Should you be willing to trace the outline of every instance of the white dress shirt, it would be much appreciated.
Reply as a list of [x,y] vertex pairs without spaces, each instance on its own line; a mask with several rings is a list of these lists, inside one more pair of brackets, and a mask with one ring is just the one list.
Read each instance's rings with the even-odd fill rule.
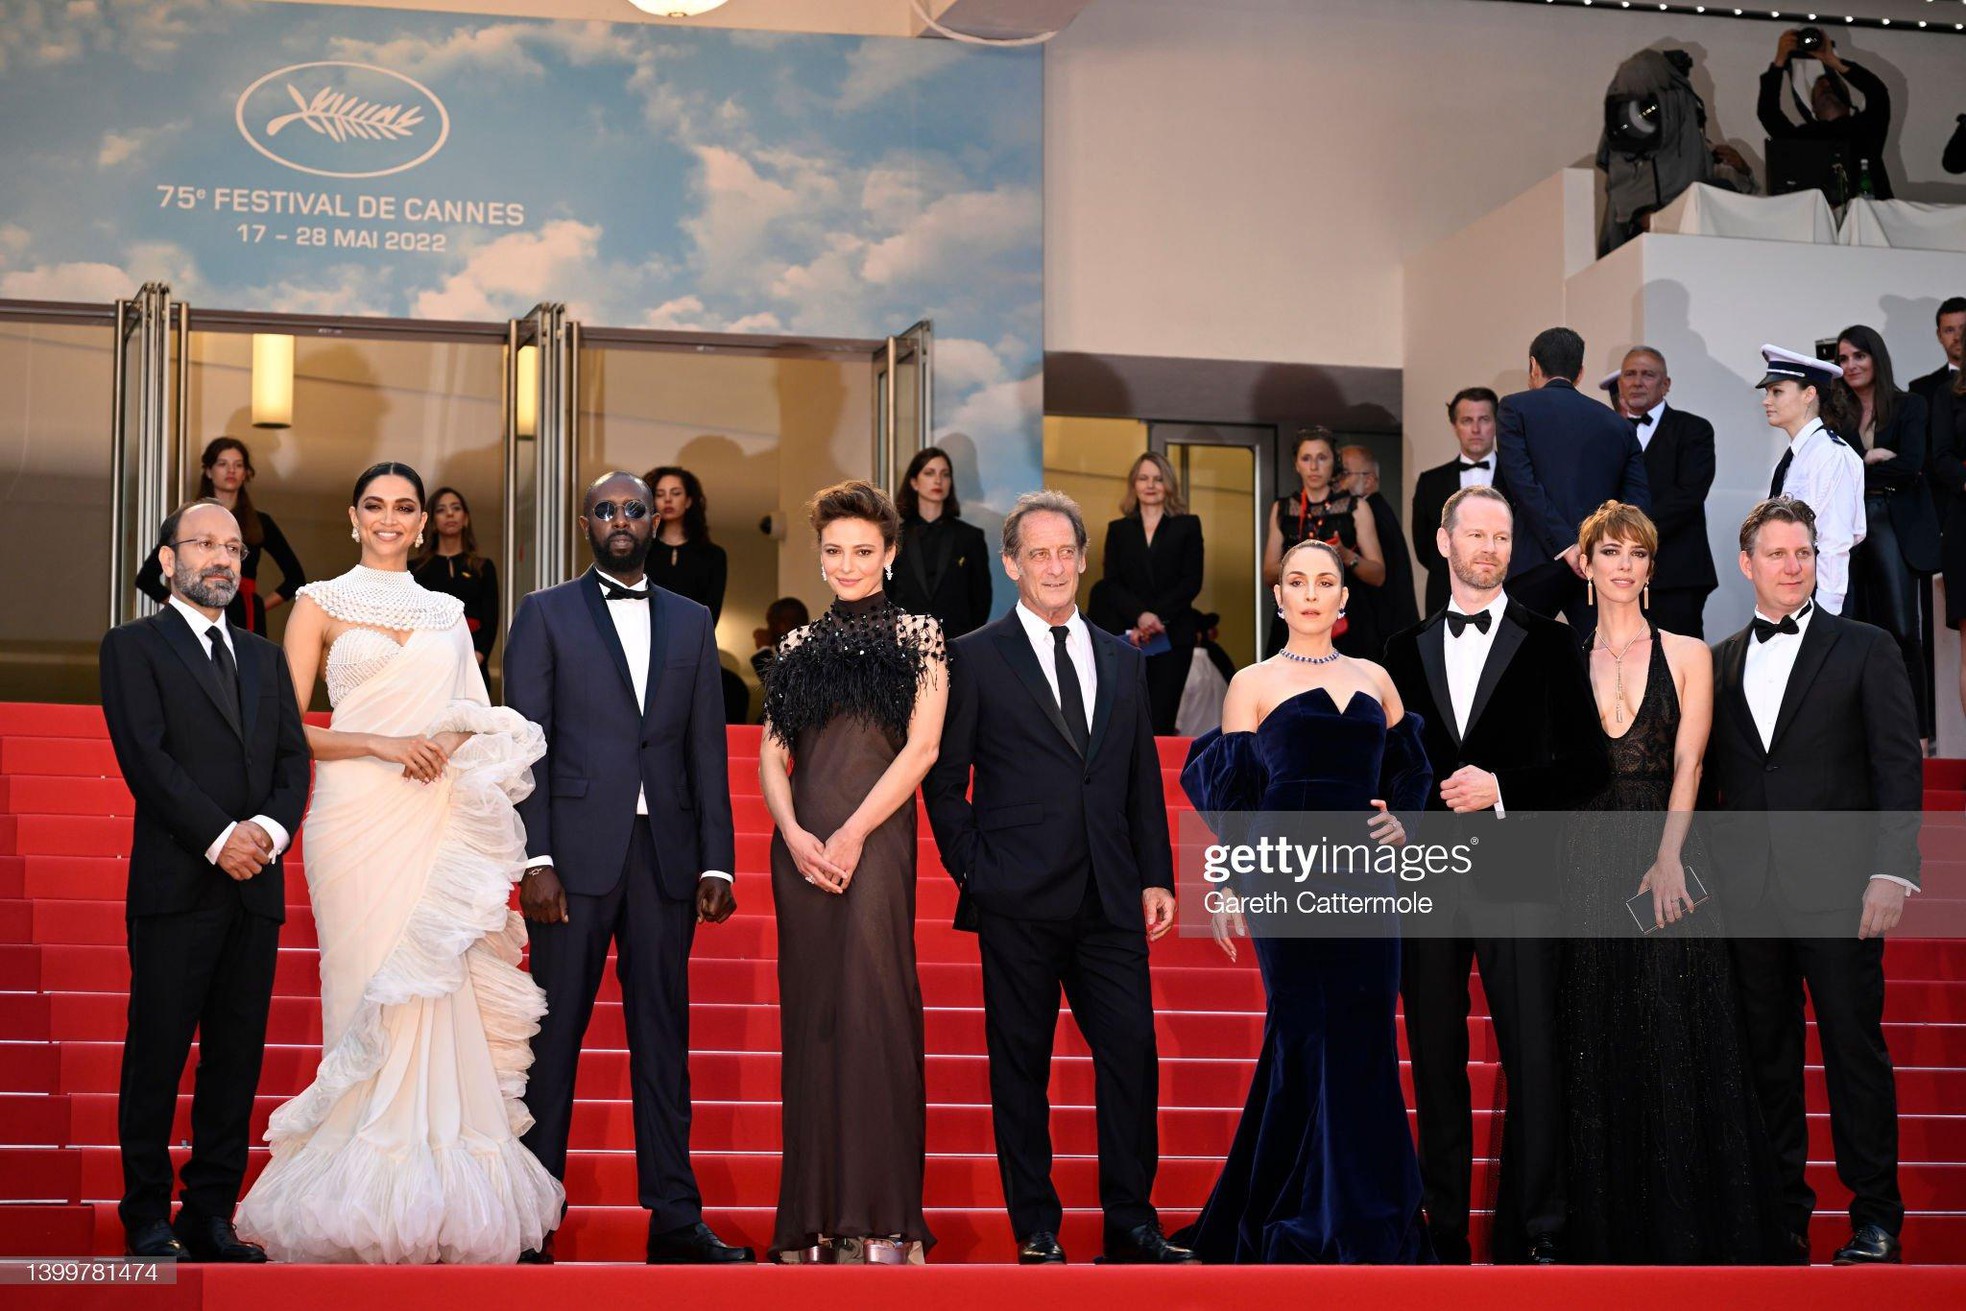
[[[1474,486],[1493,486],[1498,453],[1492,448],[1484,458],[1488,466],[1481,468],[1459,468],[1459,486],[1463,489]],[[1459,463],[1469,463],[1465,451],[1456,458]]]
[[1863,461],[1853,448],[1829,432],[1819,419],[1811,420],[1793,437],[1788,448],[1794,457],[1784,479],[1781,493],[1806,502],[1816,514],[1817,544],[1817,588],[1814,600],[1830,613],[1841,615],[1849,587],[1849,571],[1851,551],[1866,535]]
[[[1446,671],[1451,703],[1450,710],[1454,716],[1458,735],[1465,736],[1481,676],[1493,647],[1508,600],[1506,593],[1499,593],[1483,610],[1469,612],[1463,609],[1458,601],[1450,600],[1448,607],[1449,612],[1466,614],[1487,613],[1491,619],[1485,632],[1470,624],[1457,637],[1443,619],[1443,639]],[[1494,810],[1498,816],[1505,816],[1498,783],[1497,800]]]
[[[1806,603],[1795,616],[1798,632],[1794,634],[1777,633],[1762,642],[1749,632],[1743,675],[1743,691],[1764,750],[1770,747],[1783,699],[1804,638],[1815,613],[1815,605]],[[1917,887],[1906,879],[1880,873],[1872,878],[1885,878],[1915,892]],[[1780,622],[1756,608],[1755,617],[1770,623]]]
[[[211,644],[208,632],[216,630],[232,658],[236,670],[239,664],[237,651],[224,618],[214,622],[173,592],[168,603],[177,610],[189,626],[199,645],[210,659]],[[285,828],[265,815],[251,816],[251,821],[263,829],[273,842],[273,856],[276,860],[290,844],[290,836]],[[237,826],[235,821],[225,827],[205,851],[205,859],[216,866],[218,857]]]
[[1667,407],[1667,401],[1663,400],[1646,412],[1635,426],[1635,432],[1642,451],[1649,448],[1649,443],[1658,431],[1658,426]]
[[[607,601],[603,589],[604,607],[613,625],[626,661],[637,705],[645,714],[647,707],[647,680],[651,653],[652,631],[651,602]],[[608,582],[613,586],[646,596],[650,585],[646,577],[631,586],[609,576]],[[644,786],[640,786],[637,793],[636,813],[641,816],[649,815]],[[528,861],[529,868],[553,863],[550,855],[542,854]],[[705,870],[700,877],[714,877],[732,881],[732,875],[725,871]],[[601,590],[599,577],[589,579],[589,584]]]
[[[1078,675],[1084,711],[1087,717],[1086,729],[1090,732],[1096,688],[1095,665],[1089,629],[1075,607],[1064,625],[1068,630],[1066,650]],[[1038,663],[1055,700],[1063,707],[1059,694],[1054,653],[1055,643],[1050,624],[1030,610],[1020,601],[1015,611],[1038,658]]]

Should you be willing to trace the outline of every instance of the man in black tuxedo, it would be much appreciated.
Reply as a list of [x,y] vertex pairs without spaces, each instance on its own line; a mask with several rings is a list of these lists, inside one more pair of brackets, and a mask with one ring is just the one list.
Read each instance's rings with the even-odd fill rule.
[[1426,570],[1425,613],[1434,614],[1446,606],[1450,593],[1450,573],[1436,545],[1442,510],[1451,494],[1468,486],[1497,486],[1506,494],[1506,488],[1500,485],[1495,451],[1498,396],[1487,387],[1469,387],[1457,392],[1446,406],[1460,453],[1456,458],[1422,472],[1415,481],[1410,524],[1415,557]]
[[[261,1066],[285,905],[282,856],[300,825],[310,786],[310,759],[297,697],[280,648],[223,618],[238,588],[245,543],[233,513],[213,499],[182,506],[160,526],[158,557],[171,597],[156,614],[112,629],[100,644],[100,672],[104,714],[119,766],[136,803],[126,900],[131,986],[117,1111],[126,1191],[119,1209],[131,1256],[263,1263],[264,1249],[238,1239],[231,1220],[248,1162],[251,1117]],[[180,1215],[170,1224],[172,1129],[180,1079],[195,1031],[201,1047],[192,1110],[192,1156],[183,1169]]]
[[1075,605],[1088,540],[1080,508],[1071,498],[1048,489],[1021,497],[1004,521],[1002,560],[1021,597],[1008,615],[954,642],[950,697],[938,761],[925,780],[925,798],[941,859],[961,889],[958,925],[979,932],[995,1135],[1005,1196],[1023,1264],[1065,1263],[1057,1236],[1063,1213],[1051,1176],[1048,1085],[1061,986],[1094,1057],[1100,1187],[1107,1261],[1156,1264],[1193,1261],[1193,1253],[1165,1241],[1150,1196],[1157,1165],[1157,1059],[1147,948],[1173,925],[1172,855],[1142,656],[1129,643],[1088,626]]
[[[1928,411],[1927,478],[1941,527],[1941,561],[1947,601],[1943,617],[1937,613],[1931,579],[1920,580],[1921,624],[1925,639],[1926,693],[1923,703],[1927,708],[1937,705],[1933,631],[1940,622],[1955,628],[1966,622],[1966,442],[1966,404],[1955,390],[1962,361],[1966,359],[1966,296],[1952,296],[1942,302],[1935,316],[1936,335],[1945,356],[1937,369],[1910,382],[1909,390],[1925,399]],[[1966,665],[1961,667],[1961,702],[1966,705]]]
[[1612,388],[1613,408],[1630,423],[1643,452],[1647,484],[1652,503],[1650,513],[1660,537],[1646,607],[1647,616],[1666,632],[1704,638],[1703,615],[1706,598],[1718,584],[1707,536],[1705,501],[1715,476],[1714,428],[1707,420],[1667,404],[1671,381],[1663,353],[1642,344],[1627,352]]
[[1614,499],[1651,511],[1644,455],[1629,423],[1577,390],[1585,355],[1584,340],[1570,328],[1556,327],[1540,332],[1529,347],[1530,390],[1503,399],[1498,414],[1498,452],[1521,539],[1515,546],[1507,587],[1510,595],[1535,612],[1553,617],[1562,613],[1579,632],[1590,624],[1577,541],[1577,526],[1605,500]]
[[[535,1038],[526,1101],[535,1119],[523,1142],[556,1177],[564,1179],[577,1061],[611,946],[615,947],[627,1028],[639,1201],[650,1213],[646,1258],[650,1264],[753,1261],[752,1249],[725,1245],[702,1221],[702,1202],[689,1157],[688,958],[698,922],[720,923],[733,912],[734,841],[720,668],[708,609],[649,583],[643,567],[651,544],[653,495],[641,477],[611,472],[588,487],[579,522],[597,564],[577,579],[528,595],[513,618],[504,664],[506,703],[545,731],[548,753],[534,768],[535,789],[520,805],[529,862],[519,893],[531,943],[531,971],[546,993],[548,1011]],[[551,1262],[549,1248],[521,1259]]]
[[1605,786],[1609,766],[1587,673],[1573,633],[1507,597],[1502,590],[1512,546],[1512,514],[1500,492],[1481,486],[1458,491],[1448,502],[1436,541],[1454,579],[1449,606],[1387,643],[1385,665],[1406,708],[1422,715],[1425,748],[1440,786],[1428,809],[1461,815],[1457,831],[1488,845],[1459,901],[1461,916],[1402,943],[1402,996],[1416,1098],[1424,1205],[1436,1253],[1444,1263],[1470,1261],[1468,1226],[1474,1144],[1468,1076],[1469,965],[1478,959],[1508,1088],[1493,1258],[1557,1262],[1564,1220],[1560,1083],[1557,1046],[1558,886],[1552,859],[1495,860],[1489,853],[1522,848],[1513,830],[1542,827],[1507,814],[1568,809]]
[[[1954,384],[1966,354],[1966,296],[1952,296],[1942,302],[1935,316],[1935,333],[1945,357],[1936,369],[1911,381],[1907,388],[1925,400],[1929,416],[1928,450],[1935,453],[1953,445],[1956,398]],[[1941,497],[1941,515],[1945,513],[1944,490],[1935,483],[1934,494]]]
[[1903,1205],[1897,1182],[1897,1128],[1894,1074],[1882,1031],[1884,934],[1897,925],[1907,895],[1918,887],[1922,762],[1909,681],[1895,641],[1881,629],[1833,615],[1811,601],[1816,582],[1814,511],[1802,501],[1778,496],[1755,506],[1741,528],[1740,567],[1755,589],[1754,622],[1715,646],[1715,712],[1703,768],[1719,894],[1727,912],[1752,1070],[1782,1177],[1782,1205],[1798,1263],[1808,1262],[1808,1227],[1816,1197],[1808,1184],[1803,988],[1806,983],[1820,1036],[1838,1175],[1851,1192],[1852,1237],[1835,1256],[1837,1264],[1898,1262]]
[[1377,456],[1365,445],[1348,445],[1340,449],[1341,487],[1370,509],[1385,558],[1385,579],[1376,586],[1356,580],[1352,583],[1348,617],[1355,627],[1347,630],[1345,646],[1375,661],[1380,657],[1386,640],[1393,634],[1413,625],[1419,617],[1414,595],[1412,560],[1395,509],[1381,493],[1381,467]]

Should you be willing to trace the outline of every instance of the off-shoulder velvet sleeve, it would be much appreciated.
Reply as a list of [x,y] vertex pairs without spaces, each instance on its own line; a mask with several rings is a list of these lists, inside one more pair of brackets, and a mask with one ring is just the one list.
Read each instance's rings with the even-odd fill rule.
[[1257,735],[1252,732],[1224,733],[1216,728],[1193,740],[1181,774],[1181,787],[1211,829],[1223,841],[1236,841],[1234,835],[1224,830],[1235,827],[1234,814],[1259,810],[1267,781],[1267,769],[1259,752]]
[[1381,766],[1380,794],[1393,812],[1415,812],[1424,809],[1433,783],[1433,771],[1424,748],[1424,720],[1408,709],[1398,723],[1389,728]]

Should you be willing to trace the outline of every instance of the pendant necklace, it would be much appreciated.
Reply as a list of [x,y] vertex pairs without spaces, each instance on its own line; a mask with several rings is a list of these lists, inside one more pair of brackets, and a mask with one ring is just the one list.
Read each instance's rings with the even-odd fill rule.
[[1625,719],[1625,698],[1622,675],[1622,660],[1638,642],[1651,636],[1650,626],[1626,643],[1622,650],[1614,651],[1600,633],[1598,640],[1599,646],[1612,656],[1614,662],[1615,678],[1614,698],[1615,702],[1615,722],[1622,724]]

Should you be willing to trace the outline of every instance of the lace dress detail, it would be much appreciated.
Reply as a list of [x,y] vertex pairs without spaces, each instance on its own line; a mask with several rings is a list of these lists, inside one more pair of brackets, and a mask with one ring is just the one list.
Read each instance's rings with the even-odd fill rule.
[[463,618],[463,602],[456,597],[422,588],[408,571],[385,571],[358,565],[336,578],[303,586],[295,595],[308,597],[331,617],[346,623],[399,631],[448,629]]

